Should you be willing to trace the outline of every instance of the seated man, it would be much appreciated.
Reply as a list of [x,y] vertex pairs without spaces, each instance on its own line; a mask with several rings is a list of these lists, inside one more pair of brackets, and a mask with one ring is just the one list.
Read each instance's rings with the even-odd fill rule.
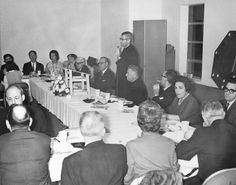
[[134,105],[138,105],[142,102],[147,99],[147,91],[146,87],[144,83],[140,77],[140,69],[139,67],[134,65],[130,65],[128,68],[126,76],[128,81],[127,94],[126,92],[125,99],[126,99],[133,102]]
[[125,184],[130,184],[134,179],[144,175],[149,171],[158,170],[173,169],[171,170],[177,171],[179,166],[177,160],[175,149],[175,143],[169,139],[159,134],[160,124],[162,113],[163,112],[161,108],[158,104],[151,100],[147,100],[141,103],[139,107],[137,119],[138,119],[138,124],[142,131],[141,137],[140,137],[128,142],[126,147],[127,149],[127,157],[128,171],[125,177]]
[[154,95],[155,95],[152,99],[156,102],[164,109],[166,109],[173,101],[176,95],[175,92],[173,83],[175,79],[176,76],[178,75],[177,72],[171,69],[168,70],[163,72],[162,76],[161,74],[161,79],[160,84],[155,84],[153,87],[154,91]]
[[209,176],[215,172],[227,168],[236,167],[236,141],[236,132],[234,127],[224,120],[225,113],[221,104],[217,101],[214,101],[206,103],[202,110],[202,116],[204,120],[203,128],[197,128],[190,139],[187,141],[183,141],[178,144],[176,148],[177,154],[178,159],[190,160],[194,155],[198,155],[199,170],[198,174],[191,178],[185,180],[185,183],[190,185],[199,185]]
[[64,159],[63,164],[61,176],[61,184],[64,185],[96,185],[123,185],[123,179],[125,175],[127,170],[126,157],[126,151],[124,146],[116,144],[105,144],[102,140],[105,133],[104,123],[105,119],[101,114],[95,111],[89,111],[82,114],[80,120],[80,125],[81,133],[84,137],[85,141],[85,147],[83,150],[71,155]]
[[35,132],[30,130],[30,126],[32,123],[32,119],[27,109],[22,105],[15,105],[10,106],[8,115],[6,123],[7,127],[11,132],[0,136],[0,174],[1,184],[11,185],[42,184],[47,185],[51,184],[48,167],[48,163],[50,156],[50,138],[44,134]]
[[82,57],[78,57],[75,62],[75,71],[86,73],[88,73],[89,75],[90,71],[87,65],[85,65],[86,60],[84,60],[86,59]]
[[101,57],[98,63],[100,72],[95,75],[93,87],[97,89],[99,89],[104,92],[108,92],[114,94],[115,90],[115,76],[113,72],[111,71],[109,67],[110,63],[108,58],[106,57]]
[[[33,118],[33,122],[31,126],[31,130],[39,132],[42,132],[48,135],[50,135],[49,131],[50,131],[48,123],[46,116],[39,106],[36,104],[30,104],[32,105],[28,105],[27,107],[30,113],[32,118]],[[12,84],[7,88],[5,92],[6,96],[6,101],[8,105],[9,106],[11,106],[13,104],[23,104],[24,100],[25,100],[25,96],[22,89],[16,85]],[[3,114],[1,114],[1,117],[3,117],[3,119],[0,119],[0,121],[5,119],[7,110],[2,110]],[[2,128],[3,127],[5,126],[4,122],[2,123],[0,123]],[[5,134],[3,133],[0,131],[1,134]],[[7,130],[5,129],[4,129],[5,131]]]
[[29,50],[28,56],[29,54],[30,61],[24,64],[23,69],[23,74],[25,75],[29,75],[38,73],[39,70],[42,75],[44,72],[44,68],[43,64],[42,64],[38,62],[37,61],[37,55],[36,51],[32,50],[30,52]]
[[226,112],[226,114],[225,118],[229,123],[234,125],[236,128],[236,78],[230,78],[227,83],[225,88],[224,89],[224,94],[225,100],[222,100],[221,102]]

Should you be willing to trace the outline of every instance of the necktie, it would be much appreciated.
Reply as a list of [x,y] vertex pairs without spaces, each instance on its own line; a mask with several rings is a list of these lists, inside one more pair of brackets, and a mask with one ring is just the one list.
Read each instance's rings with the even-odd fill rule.
[[226,104],[226,111],[228,109],[229,105],[228,101]]

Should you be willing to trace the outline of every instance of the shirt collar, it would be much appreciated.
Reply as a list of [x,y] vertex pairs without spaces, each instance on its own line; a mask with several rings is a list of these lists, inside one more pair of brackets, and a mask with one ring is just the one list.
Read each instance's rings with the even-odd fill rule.
[[236,100],[235,98],[234,100],[230,102],[226,102],[229,103],[228,108],[227,106],[227,111]]

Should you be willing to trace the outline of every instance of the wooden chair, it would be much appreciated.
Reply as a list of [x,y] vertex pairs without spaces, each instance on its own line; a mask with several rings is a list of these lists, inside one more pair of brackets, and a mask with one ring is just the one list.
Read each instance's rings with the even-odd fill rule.
[[204,182],[203,185],[235,185],[236,183],[236,168],[229,168],[231,169],[226,169],[218,171],[209,176]]
[[[89,95],[90,91],[90,74],[85,73],[81,72],[74,71],[70,69],[64,69],[65,73],[65,81],[70,90],[70,93],[73,94],[74,94],[75,89],[73,87],[73,83],[81,83],[81,88],[80,90],[84,91],[86,90]],[[75,74],[76,72],[76,76]]]

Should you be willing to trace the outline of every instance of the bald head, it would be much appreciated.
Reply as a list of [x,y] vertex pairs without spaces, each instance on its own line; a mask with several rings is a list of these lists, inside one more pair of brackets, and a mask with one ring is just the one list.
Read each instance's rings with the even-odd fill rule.
[[15,85],[11,85],[6,89],[5,93],[6,95],[6,100],[9,106],[11,106],[13,104],[22,104],[25,99],[25,97],[23,93],[23,90],[19,87]]
[[28,111],[25,106],[21,105],[14,104],[9,107],[9,111],[7,115],[7,121],[6,123],[8,128],[11,130],[14,128],[27,128],[31,125],[32,121],[32,120]]

